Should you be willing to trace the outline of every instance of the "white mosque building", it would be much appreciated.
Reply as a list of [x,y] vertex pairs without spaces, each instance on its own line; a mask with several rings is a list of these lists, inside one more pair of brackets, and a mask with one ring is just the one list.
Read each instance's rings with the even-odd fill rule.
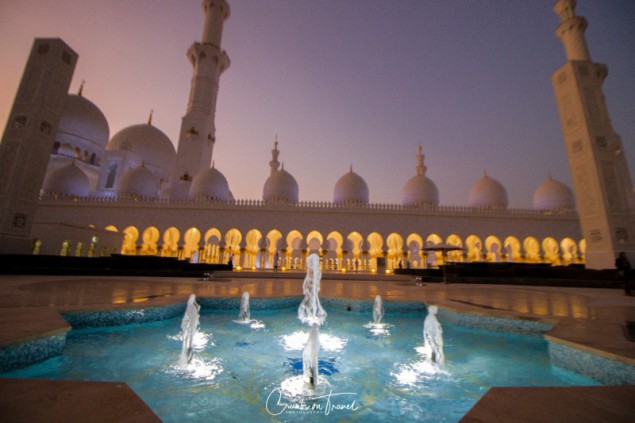
[[[424,268],[437,265],[444,259],[439,252],[430,252],[424,248],[445,243],[463,248],[448,253],[450,260],[461,262],[523,262],[562,265],[587,263],[587,241],[571,188],[549,176],[534,192],[533,209],[510,209],[504,185],[486,173],[472,185],[464,207],[440,205],[438,188],[427,175],[421,146],[412,156],[413,176],[403,184],[401,204],[377,204],[368,202],[371,188],[351,167],[334,185],[332,202],[304,200],[295,178],[279,163],[279,141],[273,141],[269,175],[262,175],[262,199],[235,199],[229,182],[212,161],[215,138],[214,119],[220,76],[231,64],[221,45],[223,23],[229,16],[229,6],[225,0],[203,0],[205,22],[201,41],[193,44],[187,52],[194,69],[190,94],[176,150],[168,137],[152,123],[151,114],[147,122],[134,124],[111,135],[107,118],[83,93],[65,95],[58,103],[58,126],[50,135],[46,171],[38,178],[22,168],[30,167],[19,160],[22,178],[35,178],[34,213],[6,211],[4,237],[20,237],[17,231],[26,224],[29,253],[57,255],[96,256],[114,253],[174,257],[195,262],[225,263],[231,255],[234,265],[247,269],[272,267],[274,255],[279,254],[283,268],[303,268],[307,255],[315,251],[322,256],[324,269],[378,271],[400,267]],[[0,150],[0,161],[8,155],[5,141],[29,124],[28,112],[18,107],[29,83],[28,63]],[[32,57],[46,45],[60,40],[36,39]],[[4,211],[19,201],[5,200]],[[627,167],[625,187],[632,193]],[[559,0],[563,3],[576,5],[573,0]]]

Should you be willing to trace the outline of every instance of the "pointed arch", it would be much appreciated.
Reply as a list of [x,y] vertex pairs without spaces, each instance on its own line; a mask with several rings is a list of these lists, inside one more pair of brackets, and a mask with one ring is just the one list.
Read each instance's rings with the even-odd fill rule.
[[483,243],[479,237],[475,235],[469,235],[466,239],[466,245],[468,260],[470,262],[482,261]]
[[486,254],[486,261],[491,262],[500,262],[502,253],[502,243],[499,238],[493,235],[491,235],[486,238],[485,242]]
[[156,227],[152,226],[147,228],[143,232],[142,237],[142,241],[143,241],[140,253],[142,255],[158,255],[157,244],[160,237],[159,231]]
[[123,255],[136,255],[137,251],[136,248],[136,244],[139,237],[139,232],[137,228],[133,226],[129,226],[123,230],[124,238],[121,250]]
[[163,248],[162,255],[168,257],[178,257],[178,245],[180,238],[180,231],[174,226],[167,228],[163,235]]
[[536,238],[531,236],[527,237],[523,240],[523,248],[525,252],[525,261],[532,263],[537,263],[541,262],[540,249],[540,244]]
[[563,258],[562,259],[562,264],[565,265],[575,264],[577,261],[578,247],[575,241],[571,238],[564,238],[560,243]]
[[559,245],[555,239],[551,237],[543,238],[542,246],[544,261],[552,264],[553,265],[561,265]]
[[307,243],[308,254],[315,253],[319,254],[323,244],[324,240],[323,235],[318,231],[314,230],[309,232],[306,238]]
[[193,262],[198,262],[199,252],[199,243],[201,239],[201,232],[195,227],[190,227],[184,234],[184,239],[183,254],[182,259],[189,259]]
[[504,253],[507,257],[507,261],[518,262],[522,261],[521,245],[519,240],[513,236],[508,236],[504,242]]
[[[458,250],[454,251],[449,251],[447,254],[447,260],[453,262],[464,262],[464,251]],[[456,234],[450,234],[446,239],[446,244],[462,247],[464,246],[461,238]]]

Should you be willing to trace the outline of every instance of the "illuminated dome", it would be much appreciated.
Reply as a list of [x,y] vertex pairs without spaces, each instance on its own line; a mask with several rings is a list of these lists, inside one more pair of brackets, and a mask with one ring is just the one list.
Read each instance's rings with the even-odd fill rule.
[[364,179],[353,171],[351,166],[350,171],[341,177],[335,184],[333,202],[336,204],[354,203],[361,204],[369,204],[369,189]]
[[538,210],[572,210],[574,207],[574,197],[572,191],[563,183],[554,179],[549,175],[548,179],[539,186],[534,192],[533,201],[534,208]]
[[51,194],[60,194],[81,197],[86,196],[90,190],[90,186],[88,176],[78,167],[74,163],[70,163],[53,171],[45,181],[43,185],[43,192]]
[[299,187],[294,177],[283,168],[273,172],[266,181],[263,188],[263,201],[299,202]]
[[190,197],[202,197],[226,201],[233,198],[229,188],[228,182],[223,174],[212,166],[212,168],[202,171],[193,178],[190,190]]
[[159,183],[155,175],[142,164],[135,168],[128,170],[122,177],[120,182],[119,191],[120,194],[151,198],[157,197],[159,187]]
[[113,136],[106,148],[108,150],[123,150],[132,152],[140,156],[140,159],[149,167],[156,168],[164,172],[171,172],[176,156],[176,152],[174,146],[168,137],[161,131],[149,123],[147,124],[137,124],[123,129]]
[[71,95],[66,96],[56,136],[56,141],[63,145],[67,143],[84,151],[101,155],[108,142],[109,134],[109,126],[105,116],[99,108],[94,104],[81,95]]
[[468,204],[470,207],[481,208],[490,208],[494,209],[507,207],[508,203],[506,190],[501,183],[489,177],[485,171],[483,177],[474,184],[469,191]]

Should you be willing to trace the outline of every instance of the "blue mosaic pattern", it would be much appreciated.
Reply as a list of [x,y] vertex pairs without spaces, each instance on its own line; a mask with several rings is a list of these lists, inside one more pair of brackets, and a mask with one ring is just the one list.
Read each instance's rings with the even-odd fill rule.
[[0,348],[0,373],[4,373],[12,370],[29,366],[61,354],[64,348],[66,340],[66,333],[62,333],[57,335],[46,337],[23,343],[9,346],[4,348]]
[[619,361],[610,359],[585,351],[569,347],[565,345],[551,341],[549,341],[549,352],[552,363],[557,366],[587,376],[607,385],[614,385],[635,384],[635,366],[630,365]]
[[90,327],[95,327],[114,326],[163,320],[170,319],[182,315],[185,311],[186,303],[182,303],[160,307],[118,310],[101,311],[95,312],[67,313],[62,314],[65,320],[75,329]]
[[531,336],[542,336],[553,327],[553,323],[544,322],[533,320],[515,319],[476,315],[470,314],[464,314],[449,310],[440,308],[437,315],[443,320],[447,321],[456,325],[472,329],[479,329]]
[[[301,297],[281,297],[279,298],[268,298],[264,299],[256,298],[250,298],[250,310],[274,310],[294,307],[298,307],[301,301]],[[198,297],[197,301],[201,306],[201,311],[212,310],[239,310],[240,308],[241,298],[206,298]]]

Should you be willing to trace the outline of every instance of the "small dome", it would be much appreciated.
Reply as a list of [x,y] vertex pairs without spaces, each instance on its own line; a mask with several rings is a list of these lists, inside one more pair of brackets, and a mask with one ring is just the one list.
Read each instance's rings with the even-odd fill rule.
[[52,193],[81,197],[87,196],[90,190],[90,185],[88,177],[82,170],[73,163],[70,163],[52,172],[43,184],[43,192],[54,194]]
[[333,202],[337,204],[347,203],[368,204],[369,202],[369,189],[364,179],[353,171],[351,166],[350,171],[344,175],[336,182],[334,190],[334,197]]
[[284,169],[274,171],[265,182],[263,190],[263,201],[299,202],[299,187],[294,177]]
[[485,171],[483,177],[474,184],[469,191],[468,202],[468,207],[485,208],[506,208],[508,204],[507,195],[506,191],[502,184],[496,180],[489,177]]
[[219,171],[213,167],[212,168],[202,171],[193,178],[190,188],[190,197],[202,197],[226,201],[232,199],[232,198],[228,183],[224,175]]
[[122,176],[118,192],[125,195],[130,195],[151,198],[157,197],[159,187],[159,183],[155,175],[142,164],[135,168],[129,170]]
[[65,100],[63,110],[60,119],[56,139],[59,143],[70,142],[76,147],[79,147],[82,151],[86,150],[92,152],[102,153],[108,142],[109,134],[109,126],[105,116],[97,106],[81,95],[68,95]]
[[539,186],[534,192],[533,201],[534,208],[538,210],[572,210],[574,207],[574,197],[572,191],[563,183],[554,179],[549,175],[548,179]]
[[402,197],[402,204],[406,206],[430,205],[437,206],[439,203],[439,194],[435,183],[424,175],[415,175],[407,181],[403,188]]
[[138,154],[143,162],[149,166],[158,168],[165,172],[171,172],[176,158],[176,151],[174,146],[168,137],[160,130],[150,124],[137,124],[123,129],[113,136],[106,148],[108,150],[126,150]]

